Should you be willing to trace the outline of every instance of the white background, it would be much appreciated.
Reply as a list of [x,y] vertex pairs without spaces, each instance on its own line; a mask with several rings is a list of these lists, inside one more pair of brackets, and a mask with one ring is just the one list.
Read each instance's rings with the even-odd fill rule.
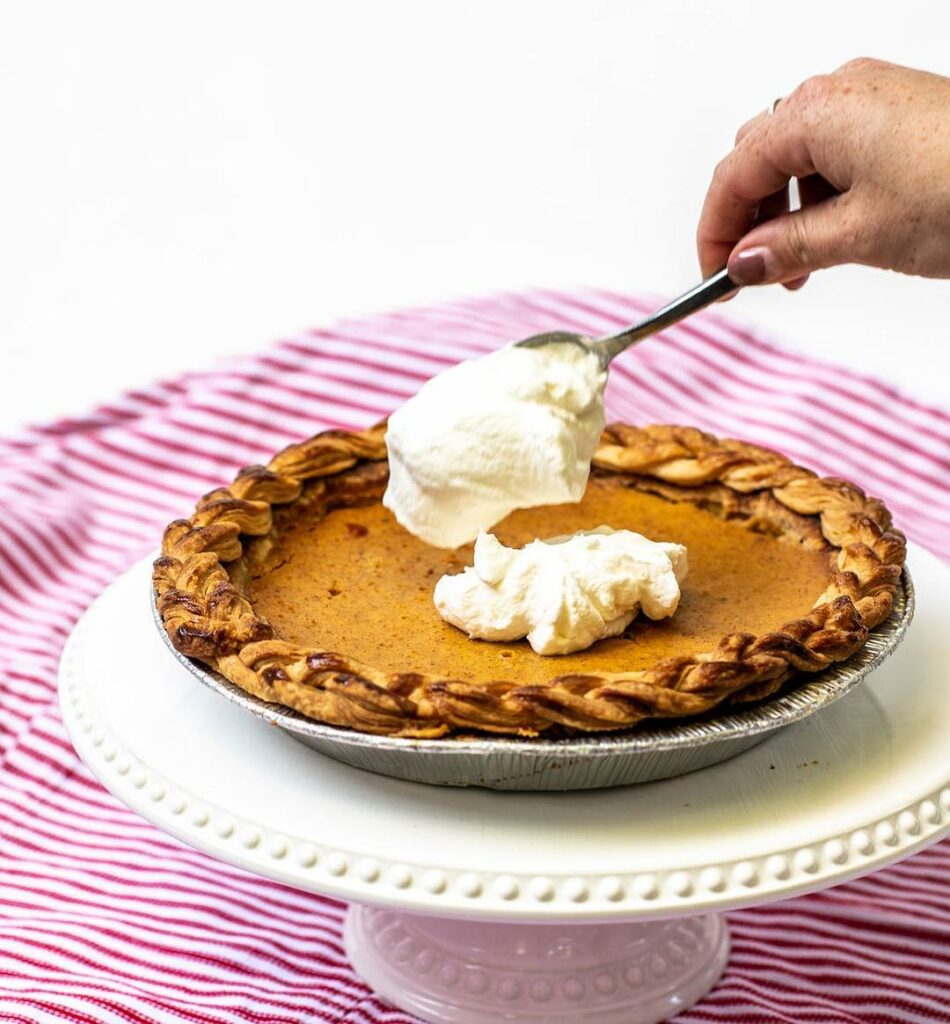
[[[0,2],[0,430],[83,409],[118,390],[261,346],[279,335],[343,315],[523,286],[589,284],[674,293],[695,283],[694,226],[709,176],[740,123],[806,77],[865,53],[950,74],[950,4],[943,1],[861,2],[517,0],[290,3]],[[849,267],[820,274],[797,296],[775,288],[743,293],[728,311],[802,348],[877,373],[926,398],[950,397],[949,285]]]

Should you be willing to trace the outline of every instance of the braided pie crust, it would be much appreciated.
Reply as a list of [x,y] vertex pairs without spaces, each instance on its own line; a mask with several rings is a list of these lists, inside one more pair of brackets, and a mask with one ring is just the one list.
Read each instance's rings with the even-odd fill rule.
[[190,519],[169,523],[153,575],[158,611],[175,649],[203,662],[252,695],[287,706],[319,721],[371,733],[430,738],[470,730],[533,736],[555,729],[592,732],[630,728],[645,719],[694,716],[725,702],[759,700],[773,693],[798,672],[814,673],[853,654],[891,612],[905,555],[905,541],[884,505],[844,479],[822,478],[768,449],[710,435],[689,427],[656,425],[639,428],[618,424],[606,428],[593,461],[594,473],[621,474],[626,485],[676,501],[685,501],[761,532],[792,535],[808,547],[827,547],[835,557],[831,583],[813,606],[775,632],[726,634],[713,651],[664,659],[645,671],[561,675],[542,685],[493,680],[479,685],[416,671],[386,673],[339,653],[287,643],[254,609],[245,589],[250,569],[276,542],[271,506],[304,501],[315,514],[380,498],[387,480],[385,424],[361,432],[327,431],[280,451],[267,465],[244,468],[231,485],[204,495]]

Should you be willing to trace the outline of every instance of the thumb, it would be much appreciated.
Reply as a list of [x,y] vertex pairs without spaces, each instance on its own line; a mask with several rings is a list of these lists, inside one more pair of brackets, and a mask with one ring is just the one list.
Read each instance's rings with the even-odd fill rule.
[[793,281],[802,278],[812,271],[855,260],[853,231],[849,230],[847,214],[847,195],[839,195],[814,205],[776,217],[755,227],[739,241],[731,253],[727,264],[729,275],[736,284],[752,285]]

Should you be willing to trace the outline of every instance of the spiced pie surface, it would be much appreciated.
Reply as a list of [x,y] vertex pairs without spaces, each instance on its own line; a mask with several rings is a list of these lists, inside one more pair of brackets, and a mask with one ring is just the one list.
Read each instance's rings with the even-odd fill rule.
[[472,546],[449,551],[429,546],[403,529],[380,502],[388,476],[383,426],[359,433],[328,431],[278,453],[266,467],[247,467],[232,484],[203,497],[191,518],[169,524],[154,574],[158,609],[175,648],[208,664],[250,693],[328,723],[373,733],[433,737],[474,730],[525,735],[628,729],[647,719],[689,716],[764,697],[855,652],[892,609],[904,555],[904,541],[883,505],[846,481],[822,478],[769,450],[682,427],[613,425],[604,432],[582,502],[516,511],[492,530],[509,547],[605,525],[687,545],[690,567],[679,608],[670,619],[656,622],[637,616],[624,634],[567,656],[541,657],[524,641],[501,643],[472,640],[440,618],[431,598],[437,579],[471,564]]

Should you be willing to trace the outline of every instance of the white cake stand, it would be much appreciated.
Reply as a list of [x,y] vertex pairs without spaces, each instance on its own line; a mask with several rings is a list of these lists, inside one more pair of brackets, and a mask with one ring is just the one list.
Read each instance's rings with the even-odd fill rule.
[[513,1021],[645,1024],[665,1019],[697,1001],[716,983],[728,958],[728,935],[722,911],[784,898],[834,884],[907,856],[950,832],[950,702],[948,695],[950,572],[926,552],[914,550],[911,565],[918,591],[918,615],[903,646],[853,694],[730,761],[680,778],[628,788],[567,793],[518,793],[430,787],[373,775],[327,759],[203,688],[169,655],[150,618],[145,562],[117,581],[88,611],[67,643],[60,672],[65,723],[82,758],[115,795],[160,828],[207,853],[285,883],[353,901],[346,927],[347,950],[356,969],[384,998],[427,1021],[461,1024]]

